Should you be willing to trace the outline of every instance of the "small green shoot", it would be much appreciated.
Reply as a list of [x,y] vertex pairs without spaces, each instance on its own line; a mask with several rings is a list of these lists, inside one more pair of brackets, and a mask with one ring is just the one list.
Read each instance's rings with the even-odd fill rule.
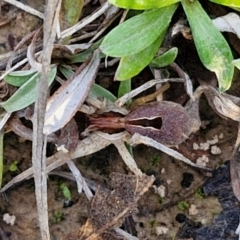
[[164,203],[164,199],[163,198],[159,196],[158,198],[158,202],[160,205]]
[[9,167],[9,171],[14,172],[19,171],[18,167],[17,164],[18,166],[18,161],[14,161]]
[[54,214],[53,219],[55,223],[58,223],[62,221],[63,219],[63,213],[59,211],[55,211]]
[[64,197],[68,199],[71,199],[71,193],[69,189],[66,185],[67,184],[63,183],[59,186],[59,188],[61,191]]
[[156,219],[154,219],[150,221],[150,226],[151,228],[155,228],[157,223]]
[[157,225],[157,221],[154,219],[150,221],[151,235],[155,235],[156,233],[155,232],[156,230],[155,229]]
[[195,194],[198,198],[203,199],[205,196],[203,192],[203,191],[202,187],[198,187],[195,192]]
[[178,209],[182,211],[187,211],[185,210],[189,209],[190,205],[187,201],[182,201],[177,204]]
[[219,215],[219,213],[214,211],[211,211],[211,214],[212,218],[213,218],[218,215]]
[[150,162],[151,166],[157,166],[160,160],[159,155],[155,154],[156,155],[151,156]]

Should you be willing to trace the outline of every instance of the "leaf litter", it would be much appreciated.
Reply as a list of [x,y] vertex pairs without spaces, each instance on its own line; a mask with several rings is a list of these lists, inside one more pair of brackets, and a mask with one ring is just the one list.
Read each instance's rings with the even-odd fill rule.
[[[79,75],[75,76],[77,78],[69,79],[50,99],[47,112],[52,120],[50,122],[46,121],[45,131],[49,133],[60,129],[59,145],[64,147],[62,148],[68,151],[58,152],[54,155],[46,160],[46,173],[65,163],[69,163],[70,159],[78,158],[102,149],[114,141],[118,149],[124,149],[124,145],[119,145],[118,139],[113,139],[109,141],[109,136],[101,134],[95,133],[78,143],[78,132],[74,120],[70,121],[85,100],[97,74],[100,63],[99,58],[93,58],[82,66],[82,71],[79,71]],[[106,193],[100,186],[93,197],[86,224],[71,236],[76,237],[83,237],[79,239],[101,239],[101,234],[104,236],[103,239],[124,239],[112,231],[112,227],[120,226],[125,216],[133,212],[136,207],[136,203],[142,195],[152,184],[153,178],[145,176],[148,180],[145,182],[142,178],[144,177],[138,167],[132,166],[136,175],[122,175],[118,173],[110,175],[115,177],[115,181],[112,187],[112,192]],[[220,116],[224,116],[229,117],[238,122],[238,100],[231,97],[231,95],[220,95],[210,90],[210,97],[206,94],[208,98]],[[26,171],[16,177],[2,189],[2,193],[15,182],[21,181],[35,174],[32,168],[28,168]],[[104,12],[109,6],[106,3],[99,8],[99,14]],[[74,92],[72,99],[65,98],[69,93],[71,94]],[[95,145],[98,143],[97,148],[89,148],[90,145]],[[229,114],[229,108],[233,109],[231,117]],[[71,100],[76,100],[75,104],[71,105]],[[63,109],[60,111],[56,110],[59,106]],[[70,34],[72,30],[68,33],[65,30],[64,34]],[[115,210],[119,207],[119,213]],[[108,219],[109,215],[114,217]],[[83,78],[85,81],[78,81]],[[76,29],[80,29],[78,24]],[[63,103],[67,99],[67,104]],[[54,129],[56,121],[58,123]],[[63,105],[58,104],[62,101]],[[135,192],[139,189],[139,193]],[[79,98],[79,92],[81,93]],[[87,232],[87,235],[83,235]],[[69,168],[73,171],[70,167],[70,163]]]

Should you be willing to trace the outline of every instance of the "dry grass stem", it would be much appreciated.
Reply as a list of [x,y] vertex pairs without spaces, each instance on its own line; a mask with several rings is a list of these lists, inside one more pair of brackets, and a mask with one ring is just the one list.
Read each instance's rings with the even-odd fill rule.
[[44,19],[44,14],[36,10],[35,9],[28,6],[18,1],[14,0],[3,0],[6,2],[15,6],[20,9],[24,10],[24,11],[36,16],[42,19]]
[[40,80],[37,85],[37,98],[35,104],[33,122],[33,134],[32,157],[33,172],[35,183],[35,192],[37,204],[38,217],[41,236],[42,240],[50,240],[50,235],[48,221],[47,189],[46,162],[46,148],[47,140],[46,135],[43,134],[43,130],[45,115],[45,111],[47,102],[48,94],[48,81],[47,83],[48,75],[50,70],[51,56],[56,35],[56,26],[58,22],[61,5],[61,0],[53,0],[48,2],[45,13],[44,22],[43,33],[44,31],[43,42],[42,69]]
[[70,161],[67,161],[68,166],[72,173],[74,177],[77,184],[79,194],[80,192],[81,194],[83,189],[89,201],[93,196],[93,195],[86,182],[85,181],[85,180],[81,174],[79,170],[76,166],[72,160],[68,160]]
[[184,82],[184,79],[180,78],[170,78],[172,79],[167,78],[165,79],[159,79],[151,80],[143,84],[139,87],[133,90],[129,93],[126,94],[120,98],[115,102],[116,106],[121,107],[126,104],[126,102],[144,91],[156,85],[157,84],[169,82]]
[[[46,163],[47,167],[46,168],[46,173],[48,173],[56,168],[61,166],[71,159],[74,159],[88,155],[100,150],[103,149],[109,145],[110,145],[110,142],[106,139],[104,139],[96,133],[92,133],[89,137],[84,139],[80,141],[75,151],[73,152],[65,153],[61,151],[60,151],[56,153],[52,156],[48,158],[47,157]],[[33,169],[32,167],[16,176],[1,189],[1,193],[5,191],[12,186],[17,183],[30,178],[33,177]],[[98,144],[95,143],[97,142]]]
[[63,39],[69,36],[70,36],[77,31],[81,29],[96,19],[103,14],[110,8],[111,4],[107,2],[102,6],[95,12],[90,16],[83,19],[79,22],[73,26],[65,30],[61,33],[61,39]]

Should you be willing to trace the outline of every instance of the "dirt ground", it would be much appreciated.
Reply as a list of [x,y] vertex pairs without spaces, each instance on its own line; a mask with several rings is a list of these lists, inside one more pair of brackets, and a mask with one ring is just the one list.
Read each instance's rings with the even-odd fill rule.
[[[154,185],[138,202],[138,213],[126,219],[123,228],[141,239],[161,240],[182,239],[214,239],[209,235],[202,238],[197,230],[213,225],[215,220],[224,209],[216,194],[205,195],[203,185],[215,176],[215,173],[207,173],[178,161],[155,149],[141,145],[133,149],[134,158],[139,168],[145,173],[156,177]],[[226,161],[230,160],[237,133],[237,123],[231,120],[220,118],[209,106],[206,99],[202,97],[200,103],[200,115],[202,123],[201,129],[192,135],[176,149],[194,161],[203,156],[207,166],[216,169],[223,165]],[[75,231],[84,224],[88,216],[89,202],[84,193],[78,194],[76,182],[62,177],[57,174],[69,172],[68,167],[64,165],[48,176],[48,208],[51,239],[56,240],[62,239],[67,234]],[[0,221],[1,231],[5,232],[5,239],[18,240],[40,240],[33,178],[13,187],[2,194],[0,209]],[[112,145],[99,152],[79,159],[74,161],[84,177],[106,187],[109,180],[109,173],[114,172],[129,174],[129,171],[123,162],[116,148]],[[3,178],[3,185],[21,172],[31,167],[31,142],[23,139],[11,132],[4,135],[4,158],[5,172]],[[3,5],[3,17],[9,17],[9,13],[14,12],[17,16],[8,23],[0,28],[0,54],[11,51],[11,44],[16,44],[22,37],[36,28],[42,21],[8,5]],[[182,37],[174,39],[173,44],[181,49],[178,57],[177,62],[193,79],[195,88],[199,81],[206,82],[213,78],[212,74],[203,68],[196,54],[193,43],[184,41]],[[172,84],[170,88],[165,94],[166,100],[186,103],[186,94],[183,87],[178,84]],[[97,82],[115,93],[119,83],[112,81],[113,75],[103,77],[104,70],[97,76]],[[134,79],[136,86],[152,78],[151,73],[145,69],[141,74]],[[231,232],[223,234],[215,239],[238,239],[233,230],[238,226],[238,220],[234,219]],[[59,185],[63,183],[68,187],[71,193],[72,204],[67,204]],[[229,93],[240,97],[239,75],[236,71],[235,81]],[[8,214],[16,218],[12,225],[3,220],[3,215]],[[44,5],[39,0],[36,5],[31,1],[24,1],[41,11]],[[204,150],[196,149],[205,142],[211,141],[210,147]],[[49,156],[54,153],[55,147],[49,144],[48,149]],[[10,167],[15,162],[18,168],[10,172]],[[229,181],[227,188],[231,188]]]

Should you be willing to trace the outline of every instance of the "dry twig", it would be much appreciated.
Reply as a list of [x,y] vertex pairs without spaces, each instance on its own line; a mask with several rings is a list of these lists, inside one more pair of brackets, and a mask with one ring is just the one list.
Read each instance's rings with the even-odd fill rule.
[[32,161],[35,184],[35,190],[40,230],[42,239],[46,240],[50,239],[48,220],[47,193],[46,165],[46,145],[47,141],[46,137],[43,133],[44,120],[45,116],[45,112],[48,94],[48,82],[47,82],[49,70],[50,70],[51,56],[53,48],[53,44],[56,36],[56,27],[58,22],[60,9],[61,5],[61,0],[53,0],[48,2],[45,13],[43,45],[42,66],[42,72],[40,80],[37,85],[37,97],[35,105],[33,123],[33,136],[32,157]]

